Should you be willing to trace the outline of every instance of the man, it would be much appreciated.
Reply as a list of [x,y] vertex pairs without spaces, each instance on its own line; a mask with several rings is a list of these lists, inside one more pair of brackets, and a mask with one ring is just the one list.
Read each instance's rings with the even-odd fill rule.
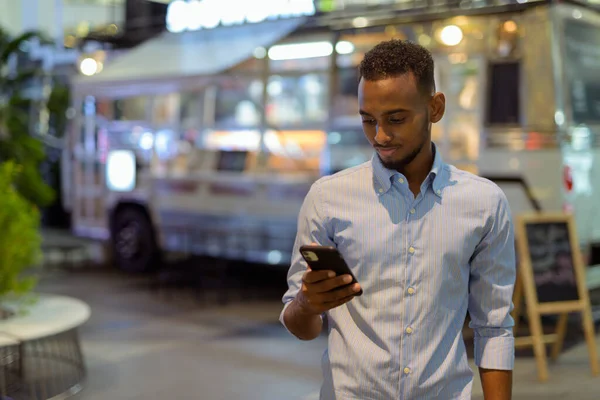
[[[427,50],[409,42],[393,40],[378,45],[366,54],[360,66],[359,102],[364,132],[376,151],[370,162],[321,179],[312,186],[301,209],[297,236],[281,321],[292,334],[303,340],[312,340],[321,333],[324,316],[328,319],[328,349],[322,360],[324,380],[320,395],[322,400],[343,399],[377,400],[392,399],[471,399],[472,378],[462,334],[467,311],[475,334],[475,361],[479,369],[486,400],[511,399],[514,354],[513,321],[510,315],[515,277],[514,233],[506,197],[498,187],[489,181],[445,164],[431,139],[431,124],[441,121],[445,110],[445,96],[435,92],[433,59]],[[352,287],[339,289],[349,281],[347,276],[334,277],[328,271],[311,271],[299,255],[299,246],[308,244],[334,246],[340,251],[359,282]],[[360,287],[365,291],[361,297],[354,296]]]

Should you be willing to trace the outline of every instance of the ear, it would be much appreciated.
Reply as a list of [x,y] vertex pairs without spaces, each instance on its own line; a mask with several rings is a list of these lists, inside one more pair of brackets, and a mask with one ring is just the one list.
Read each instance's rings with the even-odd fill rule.
[[444,115],[445,111],[445,106],[446,100],[444,94],[440,92],[436,92],[433,96],[430,101],[429,105],[430,109],[430,123],[436,123],[440,121]]

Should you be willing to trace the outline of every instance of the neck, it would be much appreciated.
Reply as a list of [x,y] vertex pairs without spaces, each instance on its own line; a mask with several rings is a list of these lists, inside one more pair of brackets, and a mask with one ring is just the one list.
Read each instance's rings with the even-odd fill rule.
[[434,160],[434,154],[432,145],[429,141],[423,148],[421,152],[416,156],[414,160],[403,168],[398,170],[398,172],[402,173],[406,178],[412,191],[418,193],[422,184],[428,175],[432,168]]

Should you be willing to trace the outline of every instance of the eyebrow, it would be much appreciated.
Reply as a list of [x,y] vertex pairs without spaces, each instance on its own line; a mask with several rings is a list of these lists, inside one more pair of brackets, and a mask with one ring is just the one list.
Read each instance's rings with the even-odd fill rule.
[[[382,113],[382,115],[384,115],[386,116],[402,112],[408,112],[409,110],[401,108],[396,109],[390,110],[389,110]],[[360,110],[359,113],[361,115],[367,116],[371,116],[372,115],[363,110]]]

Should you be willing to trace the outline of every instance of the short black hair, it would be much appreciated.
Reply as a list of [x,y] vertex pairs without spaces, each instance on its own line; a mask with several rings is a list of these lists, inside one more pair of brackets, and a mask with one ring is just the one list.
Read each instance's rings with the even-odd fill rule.
[[412,73],[415,77],[420,91],[425,94],[430,95],[435,91],[434,64],[433,58],[430,52],[425,48],[413,42],[406,40],[394,39],[380,43],[366,53],[359,67],[359,78],[372,81],[396,77],[408,73]]

